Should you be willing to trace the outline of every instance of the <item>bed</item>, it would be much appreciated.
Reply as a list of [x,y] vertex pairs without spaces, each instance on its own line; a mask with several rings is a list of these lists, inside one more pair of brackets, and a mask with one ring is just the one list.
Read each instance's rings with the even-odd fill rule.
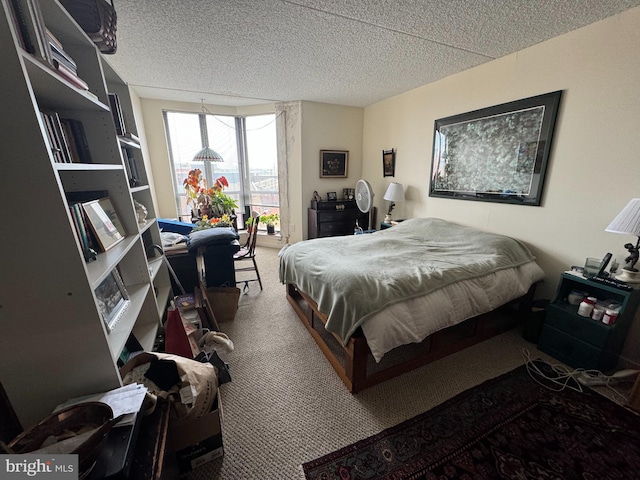
[[369,234],[313,239],[286,246],[280,251],[280,281],[286,285],[287,299],[349,390],[353,393],[476,343],[513,327],[530,313],[536,284],[545,277],[528,248],[518,240],[435,218],[414,218],[388,229]]

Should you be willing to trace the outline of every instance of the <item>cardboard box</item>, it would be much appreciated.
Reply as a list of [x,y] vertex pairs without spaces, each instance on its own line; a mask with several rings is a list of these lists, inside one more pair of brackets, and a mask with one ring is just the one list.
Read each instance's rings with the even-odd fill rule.
[[222,434],[222,405],[219,393],[215,399],[211,412],[202,417],[177,420],[173,417],[170,417],[168,438],[170,451],[175,455],[179,470],[183,473],[190,471],[206,463],[222,456],[224,452]]

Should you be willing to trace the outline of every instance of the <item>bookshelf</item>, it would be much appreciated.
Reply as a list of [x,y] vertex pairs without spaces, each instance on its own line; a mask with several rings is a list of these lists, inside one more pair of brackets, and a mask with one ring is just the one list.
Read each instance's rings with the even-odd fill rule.
[[[171,291],[169,274],[160,248],[161,240],[128,86],[57,0],[0,0],[0,60],[4,68],[0,83],[5,104],[0,120],[4,138],[0,145],[2,162],[0,219],[6,236],[0,259],[0,380],[24,428],[47,416],[56,405],[72,397],[108,390],[122,385],[116,361],[132,333],[146,350],[152,349]],[[92,195],[107,195],[116,214],[123,238],[105,251],[95,248],[95,261],[86,261],[83,235],[71,208],[72,197]],[[82,125],[83,135],[66,141],[85,141],[91,156],[58,156],[52,140],[52,126],[42,111]],[[25,46],[38,42],[23,33],[25,19],[33,32],[44,26],[78,70],[61,74],[49,55],[27,50]],[[121,278],[127,298],[111,331],[105,321],[105,306],[111,298],[96,290],[115,270]],[[117,132],[108,94],[116,94],[126,132]],[[134,201],[144,204],[149,214],[139,223]],[[73,135],[67,126],[61,137]],[[39,22],[33,8],[41,10]],[[24,16],[17,18],[16,5]]]

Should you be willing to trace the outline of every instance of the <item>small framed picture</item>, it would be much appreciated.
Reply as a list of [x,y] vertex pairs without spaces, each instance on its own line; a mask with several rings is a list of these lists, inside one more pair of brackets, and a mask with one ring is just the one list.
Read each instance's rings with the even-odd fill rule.
[[320,150],[320,178],[334,178],[347,177],[348,171],[348,157],[349,153],[348,151],[326,150]]
[[337,192],[327,192],[327,200],[330,201],[337,201]]
[[124,284],[117,270],[113,269],[94,291],[98,307],[108,332],[111,332],[115,327],[129,303],[129,296]]
[[113,206],[108,196],[103,198],[84,203],[83,206],[88,222],[100,245],[103,251],[107,251],[119,242],[123,240],[125,236],[125,231]]
[[389,150],[382,150],[383,166],[383,176],[386,177],[390,176],[393,177],[395,176],[395,149]]

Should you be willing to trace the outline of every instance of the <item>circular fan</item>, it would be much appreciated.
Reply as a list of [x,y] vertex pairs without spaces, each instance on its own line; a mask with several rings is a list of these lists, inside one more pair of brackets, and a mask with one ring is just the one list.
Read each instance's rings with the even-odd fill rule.
[[356,183],[355,194],[356,203],[361,212],[366,213],[372,208],[373,204],[373,200],[374,194],[371,185],[365,180],[361,179]]

